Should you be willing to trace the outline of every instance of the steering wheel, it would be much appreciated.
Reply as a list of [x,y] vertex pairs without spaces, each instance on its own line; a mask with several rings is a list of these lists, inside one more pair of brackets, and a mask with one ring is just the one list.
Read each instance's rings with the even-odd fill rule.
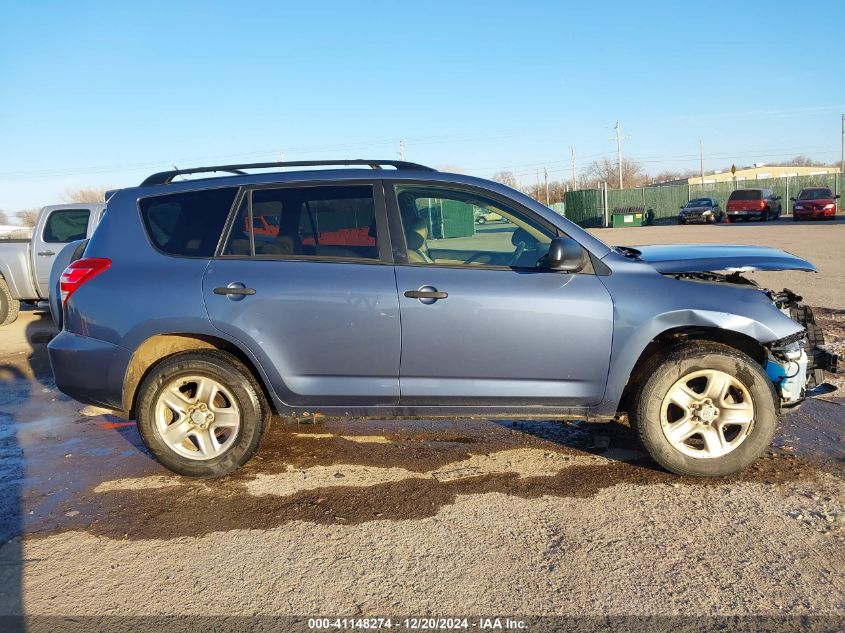
[[524,241],[520,241],[510,261],[509,266],[515,266],[526,249],[526,244]]

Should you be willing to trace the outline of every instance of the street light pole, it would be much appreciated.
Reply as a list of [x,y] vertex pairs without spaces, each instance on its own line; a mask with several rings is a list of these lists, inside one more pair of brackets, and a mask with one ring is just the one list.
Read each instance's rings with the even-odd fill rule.
[[621,128],[619,122],[617,121],[614,127],[616,132],[615,137],[611,137],[609,140],[615,140],[617,145],[617,153],[618,173],[619,187],[620,191],[623,187],[623,172],[622,153],[621,144],[622,138],[620,132]]

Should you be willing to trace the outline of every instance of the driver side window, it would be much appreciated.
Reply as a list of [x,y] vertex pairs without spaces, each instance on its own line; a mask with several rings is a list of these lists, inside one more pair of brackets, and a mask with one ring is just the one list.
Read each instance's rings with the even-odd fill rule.
[[541,267],[547,256],[553,233],[533,220],[494,201],[471,192],[437,187],[397,185],[396,194],[406,242],[408,264],[533,268]]

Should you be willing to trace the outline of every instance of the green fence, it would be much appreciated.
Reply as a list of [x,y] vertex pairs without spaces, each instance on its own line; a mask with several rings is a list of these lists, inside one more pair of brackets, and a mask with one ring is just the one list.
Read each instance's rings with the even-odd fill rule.
[[565,216],[572,221],[583,227],[598,227],[603,226],[603,213],[602,192],[597,189],[583,189],[585,190],[570,191],[565,194]]
[[[614,208],[635,206],[653,210],[655,220],[665,220],[677,217],[679,209],[692,197],[714,197],[724,209],[730,194],[734,189],[745,189],[762,188],[771,189],[782,198],[782,209],[784,213],[791,213],[790,197],[795,197],[803,187],[827,187],[845,198],[845,173],[808,176],[798,176],[753,180],[741,180],[699,185],[662,185],[633,189],[609,189],[607,197],[608,217],[612,214]],[[565,197],[566,217],[584,227],[604,227],[605,211],[601,189],[586,189],[567,192]],[[840,202],[840,212],[845,204]]]

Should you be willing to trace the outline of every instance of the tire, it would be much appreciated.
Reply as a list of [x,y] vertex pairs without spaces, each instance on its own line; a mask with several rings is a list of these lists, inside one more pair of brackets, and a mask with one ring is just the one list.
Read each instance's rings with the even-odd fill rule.
[[793,215],[792,220],[794,222],[798,222],[799,220],[799,218],[797,216]]
[[[257,450],[270,419],[269,408],[261,389],[252,375],[233,355],[216,350],[180,353],[167,358],[155,365],[141,383],[137,396],[136,416],[139,431],[145,445],[161,464],[177,474],[192,477],[219,477],[232,472],[248,461]],[[207,386],[216,384],[219,389],[208,403],[197,397],[200,381]],[[170,402],[178,402],[185,418],[174,420],[174,407],[163,402],[166,393]],[[174,439],[168,442],[163,435],[163,428],[190,429],[181,433],[174,432]],[[196,418],[187,414],[192,410],[207,427],[202,429],[192,422]],[[207,447],[208,457],[202,455],[202,446]],[[210,414],[215,418],[210,421],[202,418]],[[174,389],[183,394],[174,397]],[[222,424],[223,419],[236,425]]]
[[20,304],[19,300],[13,298],[6,282],[1,276],[0,278],[0,326],[8,325],[14,322],[18,317]]
[[[629,417],[643,445],[655,461],[669,471],[679,475],[713,477],[733,474],[749,466],[770,446],[777,426],[776,397],[773,386],[762,367],[744,353],[723,344],[701,341],[685,343],[654,356],[642,367],[640,373],[647,378],[636,388]],[[684,411],[670,395],[685,378],[689,380],[684,398],[689,397],[691,402],[701,402],[710,387],[719,383],[719,376],[727,386],[721,398],[696,410],[693,404]],[[734,407],[732,415],[739,421],[745,415],[748,422],[730,425],[718,422],[729,410],[726,405]],[[679,434],[690,433],[691,428],[691,435],[679,442],[671,443],[666,433],[673,431]],[[701,418],[690,417],[693,411]],[[708,374],[715,375],[712,383]]]
[[679,217],[678,219],[678,223],[679,225],[683,225],[686,224],[685,220],[683,218]]

